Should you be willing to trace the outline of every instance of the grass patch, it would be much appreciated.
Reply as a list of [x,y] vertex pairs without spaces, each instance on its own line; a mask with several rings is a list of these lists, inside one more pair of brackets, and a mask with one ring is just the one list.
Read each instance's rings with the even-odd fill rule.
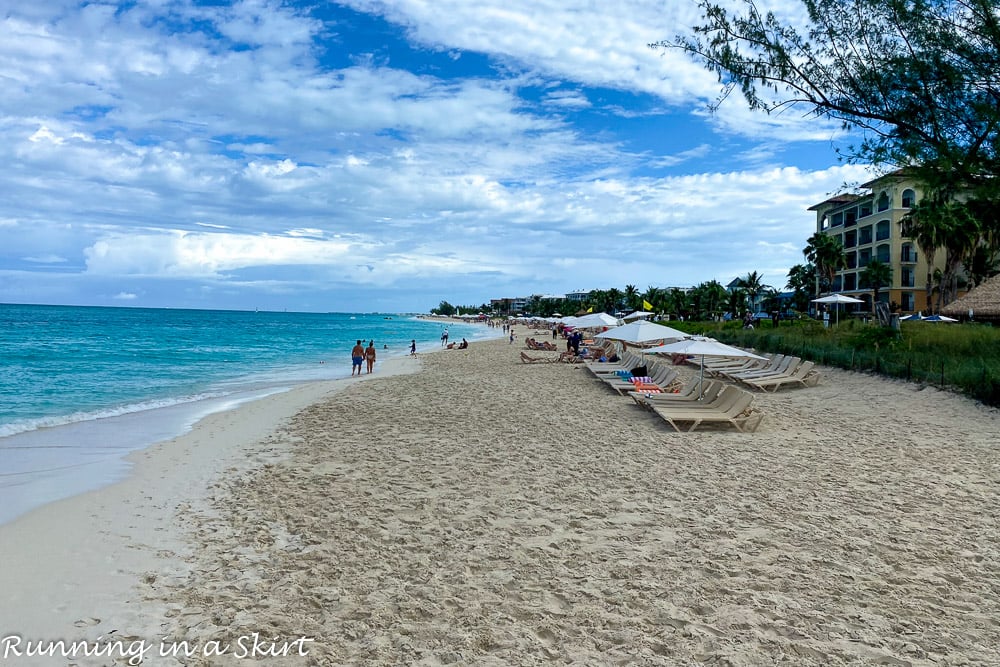
[[785,321],[773,328],[769,321],[754,329],[743,329],[739,322],[669,322],[670,326],[691,333],[704,333],[724,342],[742,347],[751,347],[762,351],[796,356],[822,364],[858,371],[868,371],[887,376],[956,390],[989,405],[1000,407],[1000,329],[987,325],[902,322],[900,332],[850,318],[826,329],[821,322],[812,320]]

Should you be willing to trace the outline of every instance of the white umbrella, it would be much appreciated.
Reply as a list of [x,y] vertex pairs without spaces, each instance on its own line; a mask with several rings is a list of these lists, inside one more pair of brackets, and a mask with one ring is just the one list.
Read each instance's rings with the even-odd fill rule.
[[603,338],[627,343],[640,344],[656,341],[675,340],[686,338],[688,334],[670,327],[644,321],[637,321],[625,325],[612,328],[596,335],[595,338]]
[[704,356],[737,357],[765,360],[767,359],[742,349],[727,345],[711,338],[700,336],[696,336],[679,341],[648,349],[647,352],[701,356],[701,365],[700,390],[703,396],[704,386]]
[[620,320],[606,313],[600,313],[593,313],[574,318],[566,324],[579,328],[590,328],[611,327],[620,326]]
[[840,293],[836,293],[823,297],[811,300],[814,303],[829,304],[833,304],[837,305],[836,314],[836,323],[839,323],[839,304],[851,304],[864,303],[863,300],[848,296]]
[[923,321],[928,322],[957,322],[957,319],[942,315],[936,314],[923,318],[922,322]]
[[[679,340],[685,338],[688,334],[669,327],[640,320],[621,326],[609,329],[596,335],[595,338],[599,338],[641,345],[655,342],[661,344],[668,340]],[[640,352],[645,354],[645,349]]]
[[643,319],[648,318],[653,316],[653,313],[645,311],[636,311],[624,316],[622,319],[628,322],[632,320]]

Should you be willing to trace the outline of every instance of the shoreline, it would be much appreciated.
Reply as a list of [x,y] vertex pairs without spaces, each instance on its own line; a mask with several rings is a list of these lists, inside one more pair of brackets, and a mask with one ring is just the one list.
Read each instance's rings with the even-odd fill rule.
[[[144,481],[126,482],[25,516],[18,533],[0,529],[16,566],[0,570],[0,583],[13,597],[0,613],[0,638],[19,628],[31,638],[96,638],[117,629],[120,637],[208,645],[258,634],[288,642],[309,637],[309,658],[289,655],[268,664],[523,664],[556,660],[598,664],[620,661],[670,665],[717,661],[748,665],[790,662],[801,665],[988,663],[1000,657],[1000,597],[991,591],[1000,563],[1000,526],[990,519],[997,504],[995,439],[1000,413],[954,394],[828,368],[819,387],[754,395],[766,418],[753,435],[715,428],[679,434],[589,376],[578,364],[520,364],[525,328],[519,325],[515,345],[498,338],[445,354],[426,349],[396,372],[308,387],[205,419],[173,449],[157,446],[140,456]],[[232,652],[203,664],[242,665]],[[175,665],[183,661],[156,657],[142,664]]]
[[[323,360],[307,373],[301,366],[294,366],[287,377],[279,374],[267,382],[259,378],[252,383],[236,383],[231,387],[214,389],[203,396],[167,398],[107,409],[92,415],[78,414],[56,419],[57,423],[0,436],[0,452],[4,469],[0,481],[0,526],[40,506],[94,490],[121,480],[130,474],[129,454],[185,434],[200,420],[214,413],[230,410],[271,395],[291,391],[302,385],[350,379],[350,365]],[[401,348],[380,351],[376,372],[394,359],[407,358],[408,352]],[[429,340],[421,343],[424,352],[433,349]],[[485,327],[476,336],[491,334]]]
[[[138,585],[184,576],[183,560],[191,551],[178,517],[184,508],[200,505],[227,472],[250,469],[287,455],[287,448],[271,437],[292,417],[306,407],[359,383],[419,371],[419,361],[406,356],[386,358],[373,374],[304,384],[206,415],[180,435],[128,453],[122,459],[129,466],[122,479],[38,506],[0,525],[4,565],[0,570],[0,590],[5,591],[5,604],[0,607],[0,641],[12,635],[34,641],[99,641],[125,629],[149,638],[162,637],[163,606],[147,604],[136,595]],[[51,661],[18,657],[15,664],[52,665]],[[0,664],[5,664],[4,645],[0,643]]]

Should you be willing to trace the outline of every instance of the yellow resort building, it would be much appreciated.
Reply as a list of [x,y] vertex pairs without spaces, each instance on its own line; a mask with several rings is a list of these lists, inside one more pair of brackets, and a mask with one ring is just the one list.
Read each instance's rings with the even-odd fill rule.
[[[915,242],[902,235],[900,221],[920,199],[922,193],[917,183],[900,172],[894,172],[859,186],[868,194],[839,194],[809,208],[816,213],[816,230],[838,238],[844,247],[847,267],[836,274],[831,290],[865,300],[857,309],[870,312],[872,308],[872,289],[861,281],[861,272],[874,259],[892,267],[891,285],[880,289],[879,300],[888,304],[895,303],[902,312],[929,311],[926,296],[927,263]],[[935,253],[935,265],[930,270],[944,268],[944,249]]]

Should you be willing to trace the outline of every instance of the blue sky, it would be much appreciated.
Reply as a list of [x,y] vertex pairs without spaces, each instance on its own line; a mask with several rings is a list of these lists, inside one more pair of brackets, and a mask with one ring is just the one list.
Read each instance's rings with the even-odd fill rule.
[[[780,289],[815,225],[808,207],[870,175],[864,168],[839,162],[834,147],[847,141],[837,127],[794,110],[775,118],[752,112],[734,95],[713,115],[705,108],[720,92],[715,76],[676,52],[650,49],[647,44],[685,32],[700,20],[693,3],[629,0],[602,3],[565,0],[351,0],[343,2],[197,2],[165,0],[108,4],[50,1],[10,4],[0,19],[0,154],[6,167],[0,179],[0,302],[322,311],[425,311],[442,301],[475,305],[496,298],[616,287],[685,286],[758,272]],[[794,18],[798,2],[775,0],[765,7]]]

